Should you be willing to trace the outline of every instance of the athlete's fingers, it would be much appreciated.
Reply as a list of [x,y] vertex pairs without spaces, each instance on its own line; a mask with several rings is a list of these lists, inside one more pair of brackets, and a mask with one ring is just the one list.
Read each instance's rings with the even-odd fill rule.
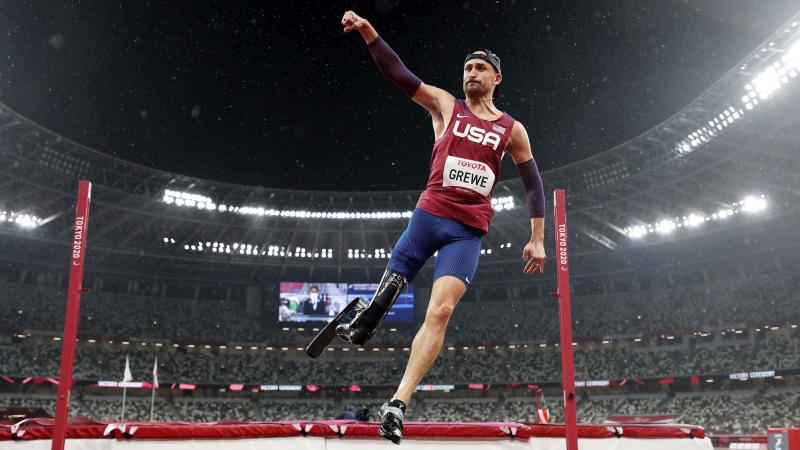
[[348,20],[343,24],[345,25],[344,32],[349,32],[353,30],[353,29],[357,29],[360,28],[360,21],[354,20]]
[[543,273],[546,259],[543,257],[537,259],[537,266],[539,270],[540,273]]
[[523,248],[523,253],[522,257],[525,262],[525,264],[523,268],[523,273],[525,274],[529,274],[532,269],[533,258],[532,257],[530,249],[527,246]]
[[528,260],[523,270],[523,273],[528,275],[531,274],[536,267],[536,260],[532,258],[532,259]]

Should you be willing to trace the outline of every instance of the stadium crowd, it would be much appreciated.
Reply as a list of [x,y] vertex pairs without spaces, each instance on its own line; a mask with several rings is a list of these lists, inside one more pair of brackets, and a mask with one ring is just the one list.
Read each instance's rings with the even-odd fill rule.
[[[389,384],[402,374],[408,353],[400,351],[360,352],[330,352],[318,360],[311,360],[299,351],[265,351],[264,347],[219,350],[215,349],[142,346],[134,342],[129,345],[117,345],[81,343],[78,348],[74,372],[77,380],[118,380],[129,356],[134,377],[141,380],[149,379],[154,359],[158,357],[159,379],[171,382],[231,384],[293,384],[376,385]],[[800,327],[765,330],[750,337],[726,340],[719,335],[709,342],[668,345],[644,345],[629,341],[590,346],[581,344],[575,347],[576,376],[582,380],[662,377],[800,368]],[[560,376],[560,353],[558,347],[516,346],[465,350],[453,347],[443,352],[423,382],[437,384],[536,382],[557,381]],[[58,377],[60,346],[54,341],[36,342],[24,340],[18,343],[0,344],[0,375],[23,377]]]
[[[771,323],[777,321],[800,321],[800,280],[796,277],[775,275],[725,281],[695,286],[678,286],[668,289],[652,289],[596,295],[575,296],[573,300],[574,335],[577,339],[628,336],[640,334],[668,333],[674,330],[705,330]],[[80,333],[84,336],[176,340],[219,343],[252,343],[274,345],[304,345],[315,332],[314,324],[278,324],[276,305],[265,306],[259,314],[247,314],[241,302],[216,300],[178,299],[122,294],[97,293],[84,295],[81,307]],[[493,345],[514,342],[553,341],[559,338],[556,301],[506,300],[464,301],[455,311],[446,341],[453,344]],[[0,281],[0,293],[6,313],[0,316],[0,330],[17,332],[60,331],[63,326],[65,292],[54,288],[19,284]],[[408,345],[416,330],[412,327],[387,327],[372,342],[377,345]],[[491,287],[486,287],[484,299],[496,299],[497,295]]]

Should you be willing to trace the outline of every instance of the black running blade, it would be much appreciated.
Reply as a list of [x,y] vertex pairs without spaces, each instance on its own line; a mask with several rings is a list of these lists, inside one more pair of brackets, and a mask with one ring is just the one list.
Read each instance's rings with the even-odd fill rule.
[[[320,331],[308,345],[304,351],[312,358],[318,358],[323,353],[325,349],[335,337],[336,321],[333,321]],[[331,324],[335,324],[332,327]]]
[[312,358],[318,358],[325,350],[330,343],[336,336],[336,328],[344,317],[354,309],[361,299],[359,298],[355,298],[346,306],[341,310],[339,314],[322,329],[306,347],[305,352]]

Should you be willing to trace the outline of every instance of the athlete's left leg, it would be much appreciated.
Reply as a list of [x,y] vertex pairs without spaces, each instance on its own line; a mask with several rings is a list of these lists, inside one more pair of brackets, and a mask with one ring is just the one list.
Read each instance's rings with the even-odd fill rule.
[[470,232],[439,249],[434,276],[434,281],[424,323],[416,335],[412,343],[410,357],[402,380],[393,398],[383,405],[379,414],[381,420],[380,435],[397,443],[402,439],[402,424],[405,407],[409,402],[414,391],[441,351],[448,322],[455,308],[465,292],[476,270],[480,252],[481,236]]
[[447,325],[454,310],[467,288],[463,281],[453,276],[447,276],[439,277],[433,284],[431,295],[424,322],[412,342],[410,356],[403,378],[394,397],[408,404],[414,391],[441,351]]
[[412,344],[410,357],[403,378],[395,395],[391,400],[383,404],[378,413],[380,422],[379,435],[398,445],[403,436],[403,420],[406,406],[417,386],[429,369],[441,350],[443,343],[447,324],[456,305],[466,290],[466,286],[463,281],[453,276],[443,276],[434,281],[425,320],[415,337]]

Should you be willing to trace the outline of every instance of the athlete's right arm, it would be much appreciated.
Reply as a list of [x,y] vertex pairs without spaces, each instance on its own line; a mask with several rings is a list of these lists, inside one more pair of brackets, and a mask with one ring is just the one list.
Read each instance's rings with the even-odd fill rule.
[[346,33],[355,30],[359,31],[369,48],[372,56],[381,73],[403,91],[415,102],[427,110],[433,116],[435,123],[439,117],[445,124],[451,115],[455,98],[448,92],[436,87],[424,83],[405,66],[397,55],[379,36],[377,32],[369,22],[352,11],[346,11],[342,19],[342,24]]

